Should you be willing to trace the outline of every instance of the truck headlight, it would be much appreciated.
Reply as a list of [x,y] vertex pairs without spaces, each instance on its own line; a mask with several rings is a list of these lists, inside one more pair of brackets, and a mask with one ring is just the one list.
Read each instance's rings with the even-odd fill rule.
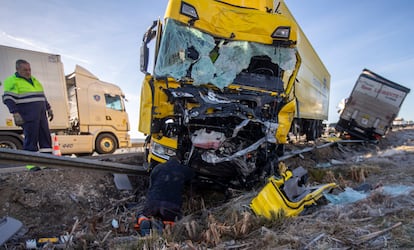
[[286,26],[279,26],[281,27],[277,27],[275,31],[272,33],[271,37],[274,38],[279,38],[288,39],[290,34],[290,27]]
[[161,158],[168,160],[169,158],[170,157],[175,155],[175,150],[171,148],[167,147],[164,146],[158,143],[154,142],[152,142],[151,145],[151,152],[155,155]]
[[192,18],[195,19],[199,19],[196,9],[191,5],[184,2],[182,2],[181,7],[180,13],[187,16]]

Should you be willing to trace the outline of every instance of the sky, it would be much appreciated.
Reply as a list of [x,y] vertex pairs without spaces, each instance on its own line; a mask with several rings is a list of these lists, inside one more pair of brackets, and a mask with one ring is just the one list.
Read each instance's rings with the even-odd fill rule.
[[[1,11],[0,20],[0,44],[3,45],[61,55],[64,66],[65,74],[73,73],[76,64],[83,66],[103,81],[114,83],[122,88],[128,101],[126,105],[131,125],[131,138],[144,137],[138,132],[139,106],[141,83],[144,76],[139,69],[140,48],[143,35],[154,19],[163,18],[168,0],[149,1],[145,0],[98,0],[0,0]],[[300,0],[284,0],[331,75],[331,86],[328,123],[338,122],[337,106],[340,100],[349,96],[360,73],[366,68],[390,80],[414,90],[414,45],[414,19],[412,15],[414,8],[414,1],[406,0],[349,0],[345,1],[319,0],[306,1]],[[398,115],[406,120],[414,120],[414,93],[410,93],[405,100]]]

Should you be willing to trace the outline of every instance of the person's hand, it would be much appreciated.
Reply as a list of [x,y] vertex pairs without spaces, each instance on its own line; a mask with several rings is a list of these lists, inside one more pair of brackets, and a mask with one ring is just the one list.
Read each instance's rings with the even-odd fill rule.
[[54,117],[54,115],[52,109],[48,109],[50,110],[47,110],[47,115],[49,119],[49,121],[52,121]]
[[24,124],[24,120],[20,114],[16,112],[17,113],[13,113],[14,122],[16,126],[22,126]]

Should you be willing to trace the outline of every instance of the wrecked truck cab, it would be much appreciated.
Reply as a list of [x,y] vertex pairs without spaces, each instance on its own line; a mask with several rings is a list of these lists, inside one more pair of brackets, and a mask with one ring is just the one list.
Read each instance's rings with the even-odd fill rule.
[[[239,7],[216,1],[209,2],[209,9],[201,9],[206,4],[195,1],[187,1],[188,7],[197,8],[197,11],[183,13],[181,1],[171,0],[167,9],[164,23],[157,22],[158,26],[152,25],[144,37],[141,57],[144,61],[141,68],[146,75],[142,85],[139,130],[148,136],[146,147],[146,158],[150,166],[167,161],[178,149],[185,157],[186,163],[204,177],[219,182],[247,186],[272,173],[272,166],[277,160],[278,145],[285,143],[296,109],[293,87],[301,61],[296,48],[296,23],[280,14]],[[151,39],[156,37],[153,73],[147,72],[149,52],[147,44]],[[200,19],[189,19],[188,14],[198,14]],[[220,21],[213,24],[210,19],[213,15]],[[263,19],[269,20],[267,27],[261,25]],[[227,17],[231,14],[232,20]]]

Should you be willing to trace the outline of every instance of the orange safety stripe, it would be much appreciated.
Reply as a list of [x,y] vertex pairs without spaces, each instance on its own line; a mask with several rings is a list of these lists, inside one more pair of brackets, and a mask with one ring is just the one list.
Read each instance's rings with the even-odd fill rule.
[[142,221],[146,220],[150,220],[150,219],[144,216],[142,216],[138,218],[137,223],[139,226],[142,222]]
[[142,222],[142,221],[146,220],[150,220],[150,219],[144,216],[140,216],[137,221],[138,222],[134,225],[134,229],[137,230],[139,230],[140,226],[140,225]]

